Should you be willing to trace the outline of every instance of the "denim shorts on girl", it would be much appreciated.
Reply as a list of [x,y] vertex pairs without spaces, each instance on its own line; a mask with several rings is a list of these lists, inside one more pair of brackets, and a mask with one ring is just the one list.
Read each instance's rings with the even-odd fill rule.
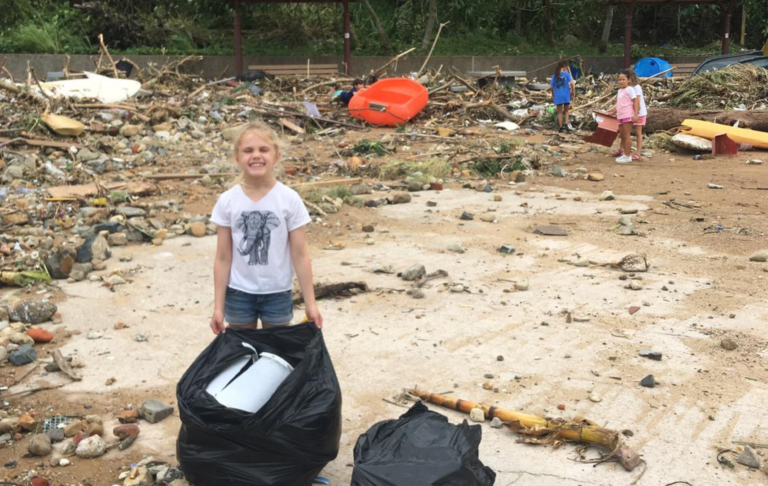
[[272,326],[284,326],[290,324],[293,317],[293,309],[292,290],[268,294],[252,294],[228,287],[226,291],[225,306],[225,319],[229,324],[234,326],[251,324],[259,319],[265,324]]

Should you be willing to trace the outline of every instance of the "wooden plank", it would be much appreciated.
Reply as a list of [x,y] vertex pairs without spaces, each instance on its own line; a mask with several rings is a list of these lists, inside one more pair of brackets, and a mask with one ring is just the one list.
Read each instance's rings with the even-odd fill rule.
[[282,118],[278,120],[278,121],[280,125],[294,131],[295,132],[300,134],[304,134],[306,133],[304,129],[288,120]]
[[[51,187],[47,189],[48,194],[53,198],[84,198],[94,196],[98,194],[98,187],[94,184],[86,184],[84,185],[72,185]],[[155,185],[144,182],[111,182],[100,185],[106,190],[111,191],[118,190],[132,194],[150,193],[155,191]]]
[[72,142],[53,141],[47,140],[41,140],[22,138],[13,139],[0,137],[0,145],[12,144],[25,144],[31,146],[53,148],[68,149],[73,146],[79,149],[83,148],[83,145]]
[[173,173],[168,173],[166,174],[155,174],[144,176],[145,179],[154,180],[162,180],[185,179],[197,179],[202,178],[206,176],[215,177],[234,177],[238,175],[238,173],[223,173],[201,174]]
[[[307,64],[299,65],[256,65],[247,67],[250,69],[260,69],[264,70],[271,69],[302,69],[307,70]],[[338,69],[338,65],[334,64],[309,64],[310,70],[315,69]]]
[[299,184],[288,186],[296,190],[305,189],[310,189],[327,187],[359,184],[363,182],[363,178],[353,178],[351,179],[340,179],[323,181],[319,181]]

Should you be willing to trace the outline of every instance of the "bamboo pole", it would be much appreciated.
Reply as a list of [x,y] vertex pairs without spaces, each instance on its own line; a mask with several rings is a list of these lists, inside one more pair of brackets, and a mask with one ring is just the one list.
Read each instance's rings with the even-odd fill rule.
[[626,469],[630,471],[640,463],[639,456],[627,447],[622,447],[619,432],[597,426],[594,422],[578,417],[572,421],[567,421],[563,419],[554,419],[550,420],[535,415],[527,414],[433,393],[417,389],[412,389],[407,392],[412,394],[427,402],[453,410],[469,414],[473,408],[479,408],[484,411],[486,419],[499,418],[508,428],[523,435],[537,437],[545,437],[541,439],[521,439],[522,442],[539,444],[550,443],[555,444],[564,441],[582,442],[601,446],[611,451],[611,455],[615,455]]
[[422,73],[426,67],[431,57],[435,47],[440,37],[441,32],[443,28],[450,23],[450,21],[440,24],[437,32],[436,37],[428,54],[428,55],[418,73],[419,76]]

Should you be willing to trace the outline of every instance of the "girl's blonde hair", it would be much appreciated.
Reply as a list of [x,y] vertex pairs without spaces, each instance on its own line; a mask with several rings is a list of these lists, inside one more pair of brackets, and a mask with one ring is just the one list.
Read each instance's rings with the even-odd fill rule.
[[[271,145],[278,155],[274,171],[276,178],[280,178],[283,172],[281,163],[279,165],[280,157],[283,152],[283,145],[277,133],[266,123],[262,121],[252,121],[242,126],[235,134],[233,146],[233,155],[236,162],[237,156],[244,137],[247,133],[252,133]],[[233,180],[233,185],[240,184],[243,180],[242,172]]]

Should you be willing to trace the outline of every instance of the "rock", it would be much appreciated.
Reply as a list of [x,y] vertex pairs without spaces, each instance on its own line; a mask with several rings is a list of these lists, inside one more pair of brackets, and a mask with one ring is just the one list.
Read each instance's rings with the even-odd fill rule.
[[20,415],[18,423],[22,430],[29,432],[33,430],[37,427],[37,422],[30,414],[25,414],[21,416]]
[[415,281],[421,278],[426,274],[426,270],[424,266],[419,264],[415,264],[407,269],[401,274],[401,278],[406,281]]
[[139,416],[151,423],[157,423],[163,420],[172,414],[174,410],[173,407],[157,400],[149,399],[142,403],[138,410]]
[[494,417],[491,422],[490,425],[491,428],[495,428],[497,429],[502,428],[504,424],[503,423],[498,417]]
[[465,288],[463,285],[459,284],[460,285],[455,285],[450,288],[450,291],[454,293],[460,293],[465,292],[466,289]]
[[137,410],[133,409],[131,410],[125,410],[118,415],[118,421],[123,424],[133,424],[137,422],[139,418]]
[[458,243],[452,243],[448,245],[448,250],[455,253],[459,253],[461,254],[465,252],[466,250]]
[[450,137],[456,133],[457,132],[453,129],[445,127],[438,127],[437,130],[439,136],[442,137]]
[[30,480],[31,485],[34,486],[50,486],[50,482],[46,479],[41,477],[35,477]]
[[99,435],[95,435],[82,440],[78,445],[75,453],[78,457],[85,458],[95,458],[104,454],[107,449],[103,440]]
[[618,223],[619,225],[626,226],[632,226],[633,224],[633,218],[630,216],[623,216],[619,218]]
[[171,483],[176,480],[183,479],[184,475],[178,468],[174,467],[167,467],[158,473],[156,477],[157,482],[162,485],[167,485]]
[[52,443],[60,442],[65,439],[65,432],[63,428],[55,428],[47,431],[46,433],[49,437]]
[[474,220],[474,218],[473,214],[463,211],[461,215],[460,216],[460,220],[471,221],[469,220]]
[[524,278],[514,283],[514,288],[519,291],[527,291],[529,288],[529,280]]
[[502,355],[498,355],[496,359],[498,360],[496,361],[503,362],[504,360],[504,356]]
[[415,299],[422,299],[426,297],[426,296],[425,292],[421,289],[416,288],[418,289],[412,289],[407,292],[408,294],[409,295]]
[[39,324],[48,321],[58,310],[56,305],[47,299],[31,299],[19,302],[11,308],[9,315],[11,321],[18,322],[22,322],[26,324]]
[[731,351],[738,349],[738,345],[733,339],[729,338],[725,338],[721,340],[720,346],[724,349]]
[[437,202],[433,201],[427,201],[426,205],[429,207],[435,207],[437,206]]
[[91,436],[103,436],[104,433],[103,424],[99,423],[89,423],[85,430],[85,434],[90,437]]
[[137,438],[140,432],[139,426],[135,424],[125,424],[115,427],[113,430],[113,434],[121,440],[128,438]]
[[615,197],[612,191],[605,191],[600,195],[599,200],[602,201],[610,201],[615,200]]
[[768,251],[760,251],[756,253],[755,253],[751,256],[750,256],[749,260],[753,262],[758,262],[763,263],[768,262]]
[[493,213],[485,213],[480,216],[480,220],[490,223],[496,222],[496,215]]
[[515,253],[516,249],[513,245],[508,244],[504,244],[497,250],[501,253],[504,254],[511,254]]
[[644,387],[650,388],[654,388],[656,384],[655,380],[653,375],[648,375],[640,381],[640,385]]
[[27,331],[27,336],[31,337],[34,342],[39,343],[48,343],[53,341],[53,334],[52,334],[44,329],[36,328]]
[[362,232],[366,233],[370,233],[374,232],[374,226],[370,224],[367,224],[362,226]]
[[206,232],[206,225],[201,222],[193,222],[188,225],[186,230],[187,234],[196,237],[201,237],[205,236]]
[[660,361],[662,360],[662,353],[658,352],[656,352],[646,349],[640,351],[640,353],[639,353],[641,357],[645,357],[653,360]]
[[564,411],[566,408],[565,404],[558,404],[557,406],[558,410]]
[[619,462],[627,471],[631,471],[635,469],[640,464],[642,460],[639,454],[633,450],[628,447],[622,447],[616,452],[616,456]]
[[32,455],[39,456],[44,456],[48,455],[51,451],[52,447],[51,440],[49,436],[45,434],[35,434],[30,440],[28,446],[28,450]]
[[70,278],[76,281],[80,281],[85,280],[90,272],[94,269],[94,265],[91,263],[78,263],[74,264],[70,273]]
[[64,279],[68,278],[72,268],[76,261],[77,253],[74,248],[66,247],[53,252],[46,258],[45,263],[48,270],[52,278],[57,279]]
[[108,241],[109,246],[126,246],[128,243],[126,234],[121,232],[118,232],[109,234]]
[[147,467],[142,466],[138,466],[131,470],[129,476],[125,480],[123,484],[125,486],[151,486],[154,482],[152,476]]
[[0,346],[0,364],[4,363],[8,358],[8,351],[6,347],[4,346]]
[[412,197],[409,193],[405,192],[397,192],[391,195],[390,202],[392,204],[403,204],[411,202]]
[[565,169],[561,166],[557,164],[554,164],[551,169],[551,175],[554,177],[566,177],[567,173]]
[[643,289],[643,288],[642,284],[638,281],[636,280],[632,280],[627,287],[631,290],[638,291]]
[[70,438],[75,436],[80,433],[82,433],[87,425],[86,423],[80,420],[79,420],[68,423],[65,427],[64,430],[65,437]]
[[126,284],[126,280],[122,277],[119,275],[112,275],[107,279],[107,283],[111,286],[114,286]]
[[92,151],[87,148],[82,148],[76,155],[76,160],[79,162],[87,162],[98,159],[100,156],[100,154]]
[[407,183],[406,189],[410,192],[418,192],[423,190],[423,185],[421,182],[412,180]]
[[10,342],[19,345],[34,345],[35,343],[34,339],[27,334],[22,332],[17,332],[10,334],[9,338]]
[[19,423],[19,418],[6,418],[1,420],[0,421],[0,434],[8,434],[14,432],[20,428]]
[[349,190],[351,194],[357,196],[371,194],[372,190],[370,186],[366,184],[360,183],[362,184],[355,184],[350,186]]
[[167,486],[192,486],[189,482],[184,479],[178,479],[168,484],[170,485]]
[[9,360],[13,365],[17,366],[21,366],[30,363],[34,362],[37,358],[37,354],[33,347],[27,344],[24,344],[17,350],[10,353]]
[[14,180],[24,179],[24,167],[20,165],[13,165],[8,167],[5,171],[3,175],[3,181],[10,182]]
[[474,422],[481,423],[485,421],[485,413],[483,409],[479,408],[475,408],[471,410],[470,415],[470,419]]
[[130,138],[139,134],[142,128],[141,126],[137,125],[126,124],[120,127],[119,134],[124,137]]
[[762,469],[762,460],[753,448],[747,445],[742,453],[737,456],[737,462],[748,467],[758,469]]
[[139,217],[143,217],[146,215],[146,211],[140,208],[136,208],[128,206],[122,206],[116,209],[117,214],[125,216],[126,218]]
[[641,308],[638,306],[632,306],[629,308],[629,312],[631,316],[632,315],[639,311]]
[[582,259],[584,258],[580,259],[577,259],[577,260],[573,262],[573,265],[580,268],[584,268],[589,267],[590,263],[588,259]]
[[604,175],[599,173],[591,173],[587,176],[589,181],[599,182],[604,180]]
[[588,398],[593,402],[598,403],[602,401],[602,397],[600,395],[596,393],[591,393]]

